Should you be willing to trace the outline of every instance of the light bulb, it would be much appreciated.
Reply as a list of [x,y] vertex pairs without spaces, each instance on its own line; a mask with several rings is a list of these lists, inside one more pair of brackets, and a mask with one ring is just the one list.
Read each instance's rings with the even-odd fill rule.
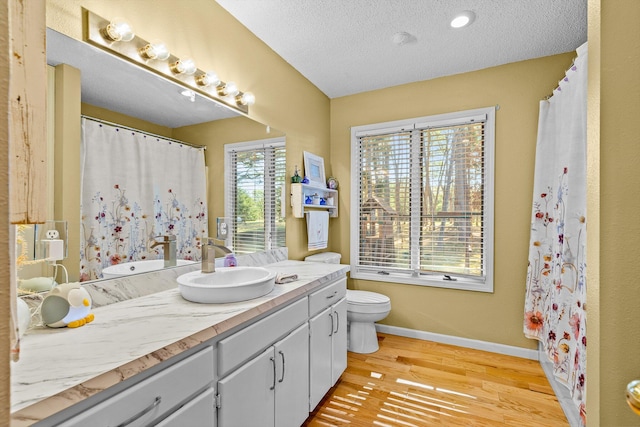
[[104,37],[111,41],[123,41],[127,42],[132,40],[135,35],[131,26],[122,18],[115,18],[101,31]]
[[236,96],[236,102],[240,105],[247,105],[247,106],[255,104],[255,97],[253,93],[251,92],[244,92],[246,93],[241,93]]
[[223,96],[231,96],[235,97],[239,92],[239,90],[236,85],[235,82],[228,82],[219,88],[219,94]]
[[194,74],[197,69],[195,64],[193,60],[189,59],[179,59],[170,65],[171,71],[176,74],[182,74],[189,75]]
[[149,43],[139,50],[139,53],[143,58],[148,59],[164,60],[169,59],[170,53],[168,49],[165,44],[161,41],[157,40]]
[[217,86],[220,84],[220,80],[215,72],[211,71],[208,72],[200,75],[199,74],[196,78],[196,82],[198,85],[206,87],[211,86]]

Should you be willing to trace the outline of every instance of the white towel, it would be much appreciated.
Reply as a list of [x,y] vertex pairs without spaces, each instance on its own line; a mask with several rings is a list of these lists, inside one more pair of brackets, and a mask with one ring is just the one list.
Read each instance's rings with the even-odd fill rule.
[[308,239],[308,250],[315,250],[327,248],[328,239],[329,211],[315,211],[306,212]]

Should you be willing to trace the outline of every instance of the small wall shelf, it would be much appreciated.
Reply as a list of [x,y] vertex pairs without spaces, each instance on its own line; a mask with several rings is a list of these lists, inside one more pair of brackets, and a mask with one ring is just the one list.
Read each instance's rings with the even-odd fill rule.
[[[294,217],[303,219],[305,211],[315,209],[324,209],[329,211],[330,217],[338,217],[338,191],[314,185],[297,183],[291,183],[291,204]],[[317,195],[319,203],[323,200],[327,204],[305,203],[308,197],[312,199]],[[331,199],[334,199],[331,205]]]

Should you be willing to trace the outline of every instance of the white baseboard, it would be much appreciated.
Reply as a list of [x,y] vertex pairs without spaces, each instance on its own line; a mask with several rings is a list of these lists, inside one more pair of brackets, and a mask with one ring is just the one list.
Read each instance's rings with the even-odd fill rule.
[[491,352],[534,360],[539,360],[539,355],[538,350],[505,345],[501,344],[447,335],[434,333],[411,329],[392,326],[380,324],[376,324],[376,330],[383,333],[418,339],[431,341]]

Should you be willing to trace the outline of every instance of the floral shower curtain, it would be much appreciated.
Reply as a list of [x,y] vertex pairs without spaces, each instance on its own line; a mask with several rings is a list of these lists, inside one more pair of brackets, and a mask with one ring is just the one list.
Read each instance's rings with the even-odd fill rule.
[[568,387],[583,423],[586,424],[586,284],[586,137],[587,47],[586,43],[577,50],[578,56],[550,99],[541,101],[540,106],[534,184],[534,195],[525,306],[524,332],[527,337],[539,340],[547,356],[553,364],[554,374],[557,380]]
[[200,238],[208,235],[204,149],[191,147],[174,141],[132,130],[82,118],[81,219],[80,281],[101,278],[103,268],[123,262],[163,258],[162,246],[151,247],[156,241],[155,237],[168,234],[177,236],[177,259],[200,260]]

